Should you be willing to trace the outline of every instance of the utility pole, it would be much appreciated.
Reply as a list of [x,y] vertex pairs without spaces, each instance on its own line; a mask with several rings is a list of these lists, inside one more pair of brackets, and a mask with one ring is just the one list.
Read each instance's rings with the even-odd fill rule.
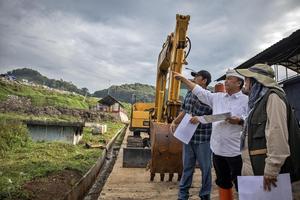
[[108,88],[107,95],[110,95],[110,81],[109,79],[109,84]]

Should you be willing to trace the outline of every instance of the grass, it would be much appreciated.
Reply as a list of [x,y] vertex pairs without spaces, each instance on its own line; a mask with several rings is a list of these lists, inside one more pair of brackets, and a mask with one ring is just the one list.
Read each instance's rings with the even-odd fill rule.
[[98,99],[94,97],[90,97],[84,98],[84,96],[76,94],[65,94],[54,91],[40,87],[35,87],[14,83],[10,83],[0,80],[0,101],[3,101],[7,99],[9,95],[14,95],[16,96],[30,98],[32,105],[37,106],[50,106],[59,107],[72,108],[87,109],[91,106],[96,106]]
[[93,149],[89,149],[85,148],[85,142],[99,142],[104,144],[107,141],[112,138],[123,125],[120,123],[107,122],[108,128],[108,132],[102,135],[93,136],[90,128],[84,128],[83,139],[80,145],[74,145],[57,142],[34,142],[30,140],[26,126],[19,122],[13,120],[3,119],[0,118],[0,124],[2,128],[0,131],[0,146],[2,147],[0,157],[0,199],[26,198],[26,194],[22,189],[22,185],[33,178],[46,176],[50,173],[59,171],[67,168],[79,170],[82,174],[86,173],[91,166],[95,163],[98,158],[102,154],[102,150],[97,148]]
[[16,120],[7,120],[0,118],[0,158],[4,157],[5,153],[11,149],[14,150],[12,149],[20,147],[24,147],[26,146],[28,141],[29,141],[28,131],[25,125],[23,125],[20,121]]
[[44,115],[40,116],[32,115],[21,113],[9,112],[5,112],[7,113],[0,113],[0,119],[13,120],[17,120],[21,121],[28,120],[39,120],[48,121],[65,122],[73,122],[80,121],[80,118],[77,118],[73,116],[67,115],[60,115],[54,116]]
[[129,103],[123,102],[121,102],[124,107],[124,109],[127,114],[127,116],[130,116],[131,114],[131,106],[133,106]]
[[1,175],[0,182],[0,199],[10,196],[23,196],[21,187],[23,183],[37,177],[41,177],[53,172],[62,170],[66,168],[76,169],[84,173],[93,165],[102,152],[100,149],[86,149],[82,146],[74,146],[57,142],[50,143],[48,142],[37,143],[31,142],[25,147],[20,147],[13,150],[6,154],[5,157],[1,158],[0,171]]

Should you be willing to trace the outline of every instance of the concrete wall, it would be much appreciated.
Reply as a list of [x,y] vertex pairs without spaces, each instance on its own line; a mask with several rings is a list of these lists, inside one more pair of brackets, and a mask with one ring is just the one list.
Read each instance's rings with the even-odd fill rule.
[[36,141],[58,141],[65,142],[71,144],[78,144],[78,143],[82,138],[82,131],[79,127],[71,126],[65,126],[45,125],[40,125],[28,124],[27,127],[28,127],[31,138]]

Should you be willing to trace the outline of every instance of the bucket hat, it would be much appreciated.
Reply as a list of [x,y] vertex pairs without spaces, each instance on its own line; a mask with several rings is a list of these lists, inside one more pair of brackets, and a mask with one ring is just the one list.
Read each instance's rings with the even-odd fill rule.
[[257,80],[258,82],[267,87],[272,87],[281,89],[279,85],[277,83],[274,78],[275,76],[274,70],[268,65],[266,64],[255,64],[255,65],[247,69],[236,69],[237,73],[245,77],[253,78]]

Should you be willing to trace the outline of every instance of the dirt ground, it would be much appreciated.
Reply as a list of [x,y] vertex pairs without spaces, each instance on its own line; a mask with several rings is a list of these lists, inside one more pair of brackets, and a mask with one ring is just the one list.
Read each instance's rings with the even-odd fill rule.
[[[123,168],[123,148],[121,148],[118,157],[114,166],[112,172],[106,182],[97,200],[142,200],[140,199],[149,200],[157,200],[155,199],[164,200],[177,199],[178,188],[177,175],[174,175],[174,178],[172,182],[167,181],[161,182],[157,174],[153,182],[150,181],[150,172],[143,168]],[[200,169],[196,169],[194,175],[193,184],[190,190],[190,200],[199,200],[198,193],[200,189],[201,178]],[[219,199],[217,186],[213,183],[212,187],[211,200],[217,200]],[[128,135],[131,135],[128,129],[122,146],[125,148]],[[212,171],[213,180],[215,180],[214,168]],[[236,192],[234,194],[235,199],[239,199]],[[168,176],[164,179],[167,180]]]
[[72,187],[82,176],[81,172],[80,172],[76,170],[69,170],[69,169],[50,174],[49,176],[45,177],[38,178],[24,184],[23,189],[30,194],[30,199],[35,200],[44,200],[61,199]]

